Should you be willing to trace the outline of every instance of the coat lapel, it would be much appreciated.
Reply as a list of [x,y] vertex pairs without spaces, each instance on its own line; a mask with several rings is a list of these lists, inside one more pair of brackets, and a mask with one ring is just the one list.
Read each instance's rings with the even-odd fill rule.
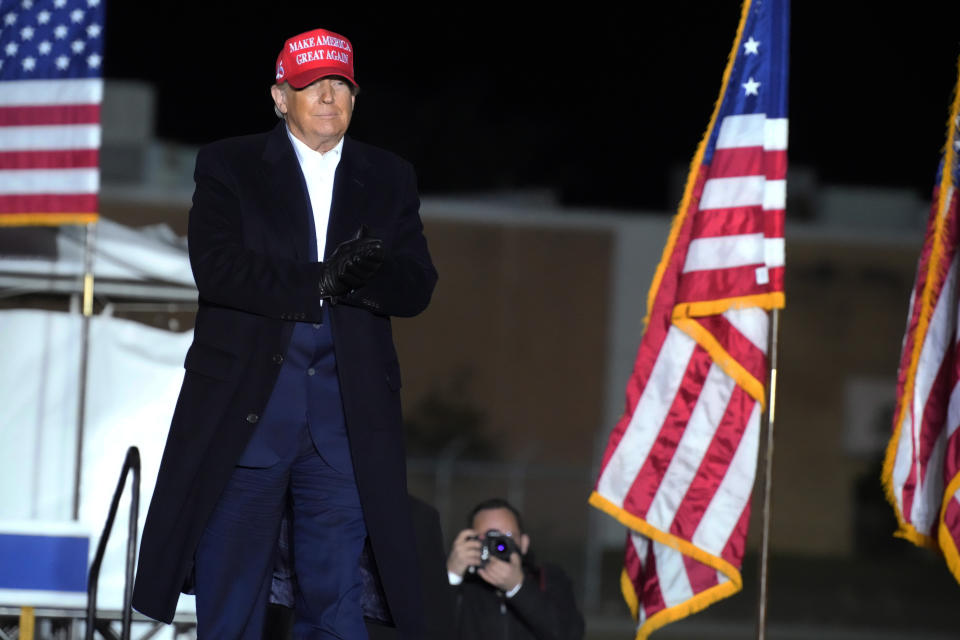
[[299,261],[309,261],[316,248],[311,251],[311,243],[315,242],[313,218],[305,182],[294,150],[287,135],[285,123],[280,122],[268,136],[263,155],[265,173],[276,222],[276,226],[294,251],[295,258]]
[[340,161],[335,174],[331,208],[327,231],[324,257],[328,256],[341,243],[355,236],[360,226],[367,218],[368,200],[370,184],[373,176],[370,170],[371,165],[360,149],[349,137],[345,137]]

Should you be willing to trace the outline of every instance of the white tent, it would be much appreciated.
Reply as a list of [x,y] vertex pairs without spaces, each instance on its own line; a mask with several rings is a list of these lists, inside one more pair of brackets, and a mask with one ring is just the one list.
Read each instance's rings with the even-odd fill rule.
[[[162,225],[133,229],[101,217],[96,226],[93,264],[97,295],[112,295],[135,298],[144,297],[169,300],[195,300],[196,293],[187,255],[185,238],[177,237],[169,227]],[[0,229],[0,290],[7,294],[22,292],[70,293],[79,291],[79,282],[83,274],[84,232],[83,227],[33,227]]]
[[[70,521],[74,487],[82,316],[76,313],[20,309],[0,312],[0,448],[0,522]],[[165,331],[106,314],[90,318],[83,452],[81,470],[79,524],[90,532],[92,560],[128,446],[138,446],[142,459],[140,523],[141,531],[183,372],[182,365],[192,334]],[[164,226],[133,230],[102,218],[98,225],[94,268],[97,296],[188,302],[197,299],[184,242]],[[5,296],[27,293],[78,294],[83,262],[83,229],[74,227],[3,229],[0,235],[0,293]],[[116,520],[101,573],[98,608],[119,610],[122,606],[129,486]],[[193,611],[193,598],[181,598],[180,613]],[[4,602],[0,592],[0,606],[30,603]]]

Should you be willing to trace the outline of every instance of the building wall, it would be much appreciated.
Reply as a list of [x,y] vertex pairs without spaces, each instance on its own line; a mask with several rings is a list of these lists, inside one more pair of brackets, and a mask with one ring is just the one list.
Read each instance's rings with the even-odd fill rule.
[[429,243],[440,277],[430,308],[418,318],[394,320],[404,379],[403,401],[413,411],[422,397],[434,389],[446,389],[453,379],[466,377],[461,390],[466,400],[483,413],[483,435],[501,445],[504,459],[536,458],[549,461],[584,464],[584,452],[589,452],[603,402],[612,236],[608,231],[515,226],[492,223],[428,220]]

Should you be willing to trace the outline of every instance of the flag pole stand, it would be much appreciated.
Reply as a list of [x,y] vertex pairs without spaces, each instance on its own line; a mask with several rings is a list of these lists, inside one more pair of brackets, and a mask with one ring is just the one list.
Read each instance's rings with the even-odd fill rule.
[[771,514],[772,466],[773,461],[776,387],[777,377],[777,356],[780,310],[774,308],[771,312],[771,323],[768,348],[770,368],[767,395],[767,410],[761,420],[760,456],[763,466],[763,472],[761,476],[762,514],[761,547],[760,553],[757,634],[758,640],[766,640],[766,622],[767,614],[769,542]]
[[80,357],[80,367],[78,379],[78,401],[75,458],[74,491],[72,505],[72,520],[79,520],[80,495],[84,432],[85,428],[85,407],[89,350],[90,319],[93,313],[93,291],[94,285],[93,264],[93,248],[95,232],[94,223],[87,223],[85,227],[84,235],[83,282]]

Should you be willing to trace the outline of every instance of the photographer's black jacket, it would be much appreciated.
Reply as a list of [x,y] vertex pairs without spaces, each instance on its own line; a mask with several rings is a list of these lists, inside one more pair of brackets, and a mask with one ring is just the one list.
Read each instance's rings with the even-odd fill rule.
[[462,583],[454,587],[457,639],[463,640],[582,640],[584,633],[584,620],[577,608],[570,580],[559,566],[547,565],[537,568],[524,566],[525,577],[522,588],[511,598],[506,598],[503,593],[474,574],[466,574]]

